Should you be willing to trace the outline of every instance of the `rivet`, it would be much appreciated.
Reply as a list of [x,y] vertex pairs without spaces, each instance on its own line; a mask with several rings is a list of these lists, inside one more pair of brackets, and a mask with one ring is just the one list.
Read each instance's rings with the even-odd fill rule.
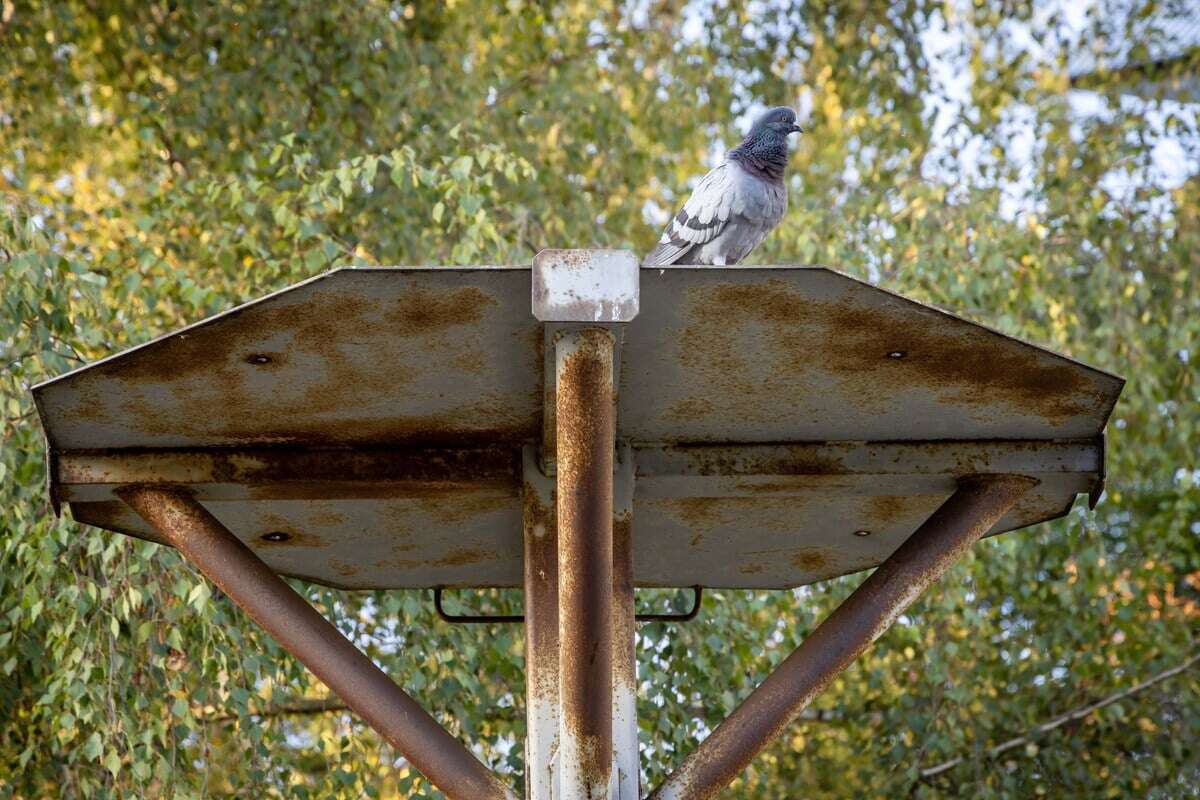
[[905,357],[906,352],[902,350],[894,350],[887,353],[887,357],[894,359],[899,359]]
[[262,365],[271,363],[272,359],[270,356],[263,354],[252,354],[245,359],[247,363],[255,365]]
[[263,534],[260,538],[265,541],[274,543],[283,542],[288,540],[293,537],[290,533],[282,531],[273,531]]
[[858,529],[853,532],[854,535],[858,537],[865,537],[871,535],[871,531],[864,529]]

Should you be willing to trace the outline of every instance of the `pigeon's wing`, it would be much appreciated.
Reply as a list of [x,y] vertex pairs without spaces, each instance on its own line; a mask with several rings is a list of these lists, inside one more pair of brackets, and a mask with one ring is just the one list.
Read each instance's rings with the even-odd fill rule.
[[728,223],[737,200],[738,185],[732,167],[726,163],[710,171],[701,181],[683,207],[667,226],[656,248],[648,255],[643,263],[649,266],[664,266],[674,263],[694,246],[705,244],[718,236]]

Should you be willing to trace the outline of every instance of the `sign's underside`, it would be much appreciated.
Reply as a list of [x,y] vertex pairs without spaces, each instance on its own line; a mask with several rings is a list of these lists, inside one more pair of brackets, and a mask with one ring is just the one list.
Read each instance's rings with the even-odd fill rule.
[[[212,513],[282,573],[346,587],[514,586],[521,584],[521,447],[542,442],[546,332],[530,312],[530,268],[351,269],[331,273],[48,382],[35,390],[52,455],[52,490],[79,521],[152,539],[151,530],[111,494],[116,485],[139,482],[188,484]],[[952,491],[956,476],[974,472],[1015,472],[1042,480],[994,529],[998,533],[1059,516],[1103,479],[1102,431],[1123,382],[1118,378],[822,268],[643,269],[639,316],[624,326],[619,355],[617,438],[632,442],[637,474],[634,505],[635,581],[644,586],[791,587],[880,564]]]

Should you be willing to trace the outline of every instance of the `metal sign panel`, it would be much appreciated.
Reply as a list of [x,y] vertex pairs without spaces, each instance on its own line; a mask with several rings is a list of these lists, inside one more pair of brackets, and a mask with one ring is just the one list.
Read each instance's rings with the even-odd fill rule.
[[[214,515],[282,573],[347,587],[514,586],[521,585],[521,447],[543,439],[544,327],[530,312],[530,268],[363,268],[330,273],[43,384],[34,390],[51,450],[53,493],[83,522],[154,539],[154,533],[111,493],[131,481],[189,485]],[[792,587],[877,565],[953,490],[956,476],[974,472],[1020,472],[1043,480],[991,532],[1009,530],[1064,514],[1079,492],[1095,491],[1103,476],[1102,430],[1123,383],[1119,378],[819,267],[641,269],[640,314],[623,328],[616,436],[635,445],[634,578],[640,586]]]
[[339,270],[235,309],[35,388],[51,447],[58,450],[267,444],[318,447],[341,447],[409,443],[520,442],[539,433],[541,421],[541,325],[529,314],[530,269],[515,268]]
[[1079,438],[1098,435],[1110,414],[1123,382],[1117,377],[824,268],[745,267],[739,268],[685,267],[642,271],[641,314],[627,327],[621,380],[620,434],[636,441],[719,442]]

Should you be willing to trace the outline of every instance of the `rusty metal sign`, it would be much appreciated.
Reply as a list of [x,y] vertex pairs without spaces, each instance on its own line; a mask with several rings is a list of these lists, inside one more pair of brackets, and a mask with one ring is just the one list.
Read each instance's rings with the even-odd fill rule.
[[1104,483],[1103,429],[1122,386],[1122,379],[825,269],[796,267],[639,269],[631,254],[608,251],[546,251],[531,268],[381,269],[336,271],[39,386],[34,393],[49,443],[50,493],[80,521],[173,545],[454,800],[516,797],[512,791],[278,577],[280,573],[350,588],[524,586],[527,655],[527,786],[529,800],[634,800],[643,795],[638,758],[635,586],[790,587],[881,566],[649,796],[655,800],[707,800],[714,797],[919,596],[980,538],[1064,515],[1082,492],[1095,499]]
[[[527,267],[385,268],[335,271],[40,385],[34,390],[50,447],[52,494],[81,521],[153,540],[159,535],[112,494],[115,487],[134,482],[186,484],[214,516],[278,572],[345,588],[522,585],[522,447],[542,441],[547,376],[545,326],[529,312],[536,272]],[[642,586],[790,587],[879,565],[952,493],[958,476],[982,472],[1029,474],[1041,480],[989,532],[999,533],[1063,515],[1079,493],[1095,493],[1103,478],[1102,430],[1123,384],[1117,377],[824,268],[794,267],[701,268],[640,269],[640,313],[622,329],[615,438],[632,445],[634,582]]]

